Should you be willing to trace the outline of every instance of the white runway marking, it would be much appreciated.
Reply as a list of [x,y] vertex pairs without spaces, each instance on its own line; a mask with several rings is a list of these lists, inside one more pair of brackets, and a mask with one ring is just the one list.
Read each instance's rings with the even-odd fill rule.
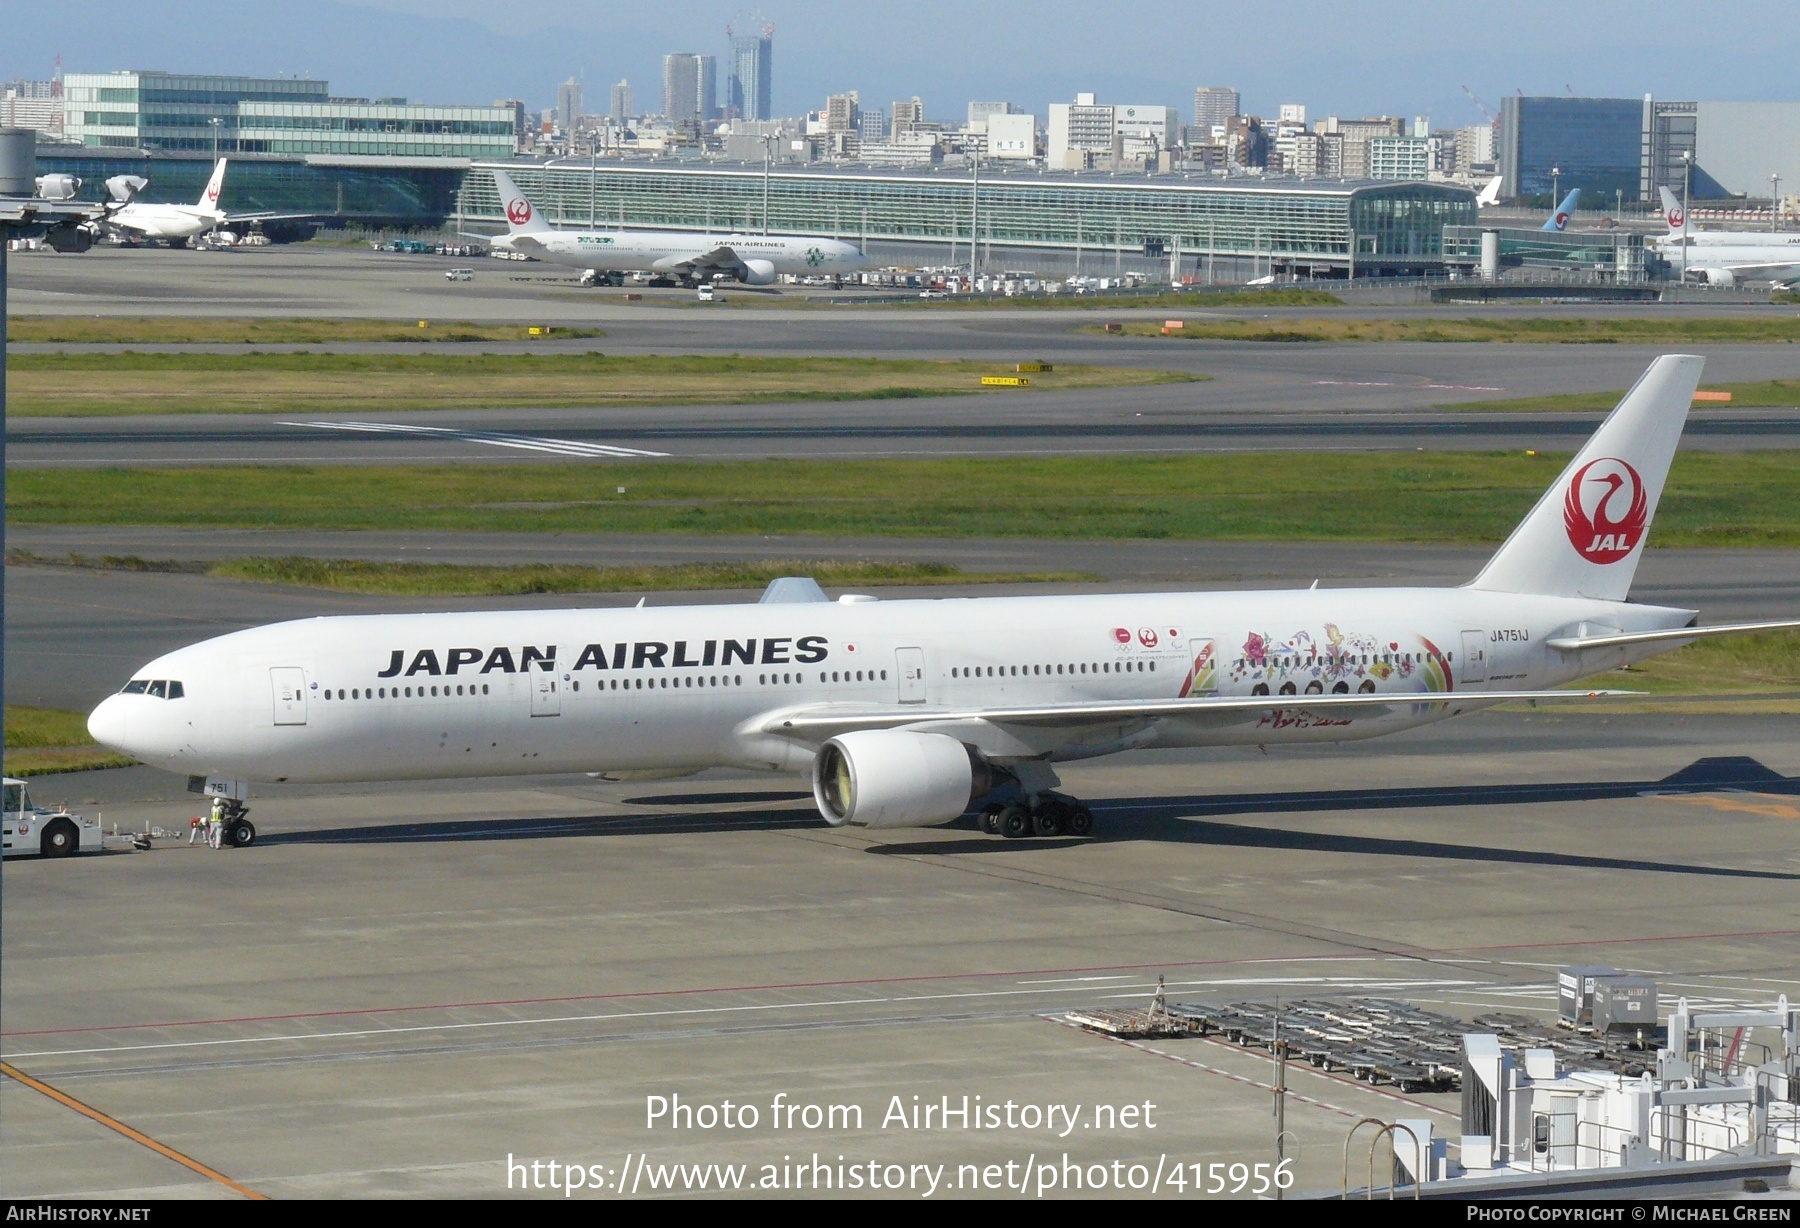
[[463,430],[454,428],[372,422],[319,420],[315,421],[282,421],[278,425],[328,430],[339,430],[366,433],[386,433],[430,436],[456,442],[466,442],[562,455],[596,458],[647,457],[668,457],[668,453],[546,437],[527,436],[501,432]]

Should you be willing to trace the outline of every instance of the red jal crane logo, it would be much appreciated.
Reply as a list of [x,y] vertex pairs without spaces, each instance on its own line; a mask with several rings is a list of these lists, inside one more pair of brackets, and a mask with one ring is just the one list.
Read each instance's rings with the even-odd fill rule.
[[1607,457],[1593,460],[1578,470],[1570,482],[1564,505],[1565,526],[1572,546],[1588,562],[1609,565],[1628,556],[1641,542],[1650,516],[1647,496],[1638,472],[1622,459]]
[[528,201],[521,198],[509,202],[506,209],[507,216],[514,225],[523,225],[529,221],[532,215],[531,207]]

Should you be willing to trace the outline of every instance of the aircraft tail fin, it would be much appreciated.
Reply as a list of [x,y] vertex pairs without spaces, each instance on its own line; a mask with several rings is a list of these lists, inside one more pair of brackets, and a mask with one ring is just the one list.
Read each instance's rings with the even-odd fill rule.
[[217,212],[222,191],[222,184],[228,160],[220,157],[215,164],[211,175],[197,204],[198,208]]
[[1627,596],[1705,362],[1700,356],[1666,355],[1656,358],[1469,587],[1482,590],[1590,598],[1622,602]]
[[1686,214],[1679,200],[1668,186],[1659,186],[1659,193],[1664,210],[1669,234],[1672,237],[1684,234],[1688,229]]
[[1580,188],[1575,188],[1570,191],[1541,228],[1546,231],[1564,231],[1572,218],[1580,198]]
[[510,234],[516,235],[550,231],[552,227],[545,221],[504,170],[494,169],[493,175],[507,221]]
[[1477,196],[1478,207],[1487,207],[1497,205],[1499,200],[1504,177],[1496,174],[1486,185]]

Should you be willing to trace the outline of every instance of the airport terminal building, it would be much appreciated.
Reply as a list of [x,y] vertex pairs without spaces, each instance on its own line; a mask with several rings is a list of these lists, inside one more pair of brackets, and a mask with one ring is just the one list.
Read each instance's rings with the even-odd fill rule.
[[860,244],[879,262],[967,264],[972,234],[981,245],[981,266],[1105,273],[1115,268],[1169,265],[1231,281],[1272,273],[1313,277],[1410,276],[1442,270],[1444,226],[1475,223],[1477,208],[1472,191],[1454,186],[1413,182],[1359,182],[1130,174],[984,171],[978,182],[968,169],[765,168],[760,164],[601,161],[536,164],[477,162],[463,181],[457,208],[467,225],[498,229],[505,224],[491,171],[505,168],[548,219],[559,225],[828,235]]

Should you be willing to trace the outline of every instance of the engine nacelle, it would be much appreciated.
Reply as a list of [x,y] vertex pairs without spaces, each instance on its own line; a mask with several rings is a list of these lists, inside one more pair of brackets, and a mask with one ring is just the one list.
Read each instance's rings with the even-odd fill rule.
[[1711,286],[1727,288],[1735,286],[1737,280],[1731,270],[1722,268],[1709,268],[1701,271],[1701,275],[1706,283]]
[[820,749],[814,767],[814,795],[820,813],[831,826],[852,825],[871,828],[921,827],[948,823],[964,813],[972,799],[990,790],[988,769],[965,744],[950,736],[895,730],[865,730],[840,735],[827,741]]
[[35,181],[37,195],[40,199],[60,201],[74,199],[82,184],[82,179],[67,174],[55,173],[37,177]]
[[745,269],[742,279],[745,284],[758,286],[773,285],[776,280],[776,272],[772,261],[760,259],[752,259],[743,262]]

